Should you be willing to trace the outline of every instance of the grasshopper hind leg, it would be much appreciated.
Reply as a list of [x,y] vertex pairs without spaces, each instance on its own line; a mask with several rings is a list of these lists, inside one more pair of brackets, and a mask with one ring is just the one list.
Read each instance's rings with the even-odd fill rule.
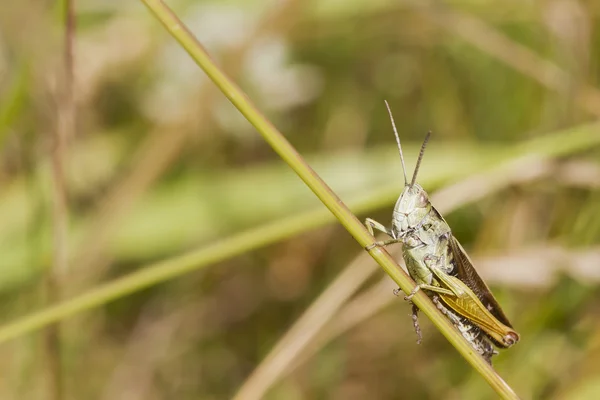
[[487,335],[478,327],[474,325],[468,320],[456,314],[450,310],[441,302],[439,297],[436,295],[431,299],[437,307],[451,322],[459,331],[464,338],[468,341],[472,348],[486,360],[488,364],[492,365],[492,357],[498,353],[493,346]]

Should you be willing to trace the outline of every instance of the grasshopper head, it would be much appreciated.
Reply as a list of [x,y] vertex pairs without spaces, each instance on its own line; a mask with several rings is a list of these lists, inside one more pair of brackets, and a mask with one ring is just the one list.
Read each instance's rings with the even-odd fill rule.
[[431,205],[427,192],[419,185],[415,183],[405,187],[394,207],[392,223],[394,231],[399,233],[400,235],[419,225],[423,219],[431,211]]
[[408,182],[403,155],[399,137],[387,100],[385,103],[391,120],[399,151],[404,175],[405,186],[395,206],[393,214],[392,229],[396,236],[401,236],[411,229],[419,225],[423,219],[431,211],[431,204],[428,196],[424,189],[416,183],[416,179],[425,148],[431,133],[432,132],[428,132],[422,145],[413,175],[410,183]]

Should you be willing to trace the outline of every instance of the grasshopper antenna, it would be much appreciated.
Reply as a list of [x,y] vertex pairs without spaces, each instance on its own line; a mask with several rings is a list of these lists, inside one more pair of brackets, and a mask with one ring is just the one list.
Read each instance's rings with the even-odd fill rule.
[[399,136],[397,131],[392,113],[388,103],[387,100],[384,100],[387,109],[393,128],[401,160],[403,170],[405,186],[408,184],[407,176],[406,173],[406,169],[401,146]]
[[424,154],[425,148],[429,139],[431,135],[431,131],[429,131],[426,136],[422,145],[413,175],[411,183],[411,188],[415,184],[418,171]]

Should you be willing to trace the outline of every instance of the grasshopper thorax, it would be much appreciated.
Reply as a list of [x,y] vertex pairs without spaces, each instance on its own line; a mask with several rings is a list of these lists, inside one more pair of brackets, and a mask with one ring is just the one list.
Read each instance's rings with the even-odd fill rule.
[[427,192],[419,185],[415,183],[406,186],[398,199],[394,208],[392,221],[393,231],[399,236],[419,226],[431,210],[431,205]]

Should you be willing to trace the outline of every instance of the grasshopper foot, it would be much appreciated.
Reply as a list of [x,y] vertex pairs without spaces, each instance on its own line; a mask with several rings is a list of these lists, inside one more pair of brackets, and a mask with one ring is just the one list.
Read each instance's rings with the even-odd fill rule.
[[414,296],[421,288],[420,286],[416,286],[411,292],[410,294],[404,297],[404,300],[408,301],[412,301],[411,300]]
[[365,250],[369,251],[370,250],[376,247],[385,247],[385,242],[381,241],[377,241],[369,245],[365,246]]

